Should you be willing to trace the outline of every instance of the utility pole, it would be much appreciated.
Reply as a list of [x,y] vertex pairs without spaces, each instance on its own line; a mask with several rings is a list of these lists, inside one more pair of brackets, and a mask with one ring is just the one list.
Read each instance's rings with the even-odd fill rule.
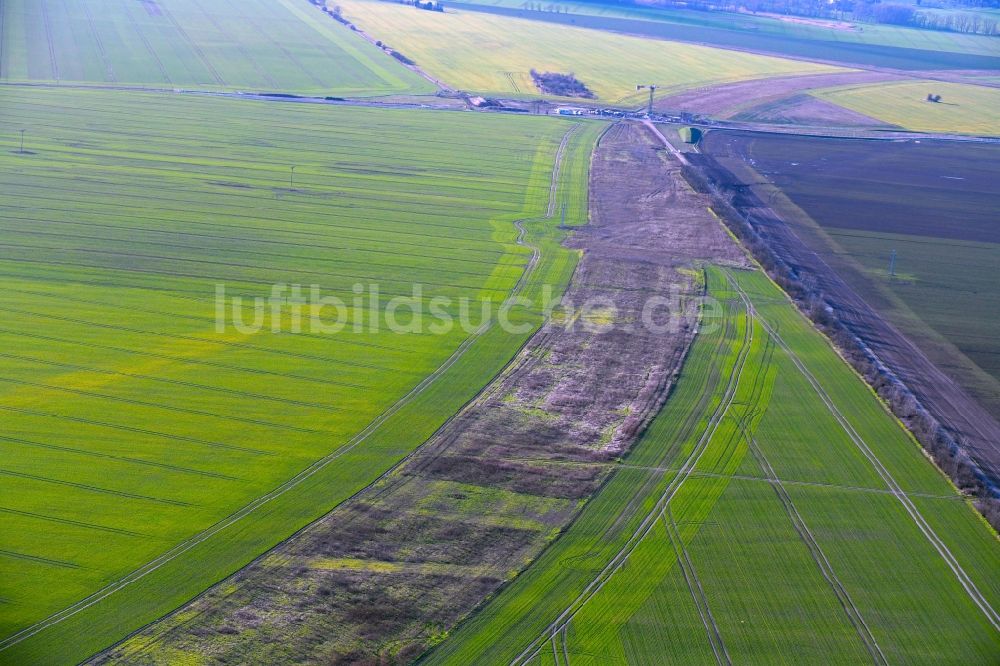
[[565,228],[566,218],[567,205],[564,201],[561,208],[561,219],[560,228]]
[[289,189],[294,189],[294,170],[296,167],[296,165],[292,165],[290,168],[290,182]]
[[895,277],[895,264],[897,253],[895,249],[892,249],[890,253],[890,258],[889,265],[888,274],[890,278]]
[[20,132],[21,136],[20,143],[20,148],[19,153],[22,154],[24,153],[24,143],[25,129],[21,129]]
[[635,90],[639,91],[643,89],[649,89],[649,98],[647,112],[647,116],[651,116],[653,111],[653,107],[654,95],[655,91],[659,86],[655,84],[650,84],[646,85],[637,85]]

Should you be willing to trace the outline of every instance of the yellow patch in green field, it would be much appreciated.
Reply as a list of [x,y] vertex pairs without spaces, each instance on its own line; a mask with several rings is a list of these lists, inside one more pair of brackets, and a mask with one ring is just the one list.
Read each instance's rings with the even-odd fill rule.
[[423,575],[437,575],[476,576],[489,575],[491,571],[488,566],[473,566],[449,563],[431,562],[392,562],[377,560],[350,558],[317,558],[309,562],[309,568],[316,570],[335,571],[362,571],[372,573],[391,573],[408,572]]
[[[945,83],[933,81],[906,82],[832,88],[813,92],[814,96],[888,123],[916,131],[990,135],[1000,135],[1000,89],[966,84]],[[942,96],[939,102],[928,101],[929,94]]]
[[681,43],[649,39],[514,18],[447,9],[444,13],[417,10],[412,6],[360,0],[337,1],[346,16],[374,39],[380,39],[417,63],[426,72],[451,86],[467,91],[514,96],[535,96],[539,93],[531,81],[530,70],[574,73],[601,100],[612,103],[642,104],[649,93],[635,90],[637,84],[658,84],[661,94],[694,87],[782,75],[809,74],[836,71],[840,68]]
[[308,566],[312,569],[323,570],[348,570],[378,572],[382,573],[398,571],[402,570],[404,565],[400,563],[382,561],[365,559],[349,558],[318,558],[311,561]]

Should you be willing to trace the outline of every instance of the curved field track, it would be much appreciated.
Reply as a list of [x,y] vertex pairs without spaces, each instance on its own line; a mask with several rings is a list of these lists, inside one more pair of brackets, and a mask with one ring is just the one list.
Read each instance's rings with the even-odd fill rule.
[[[421,443],[496,373],[523,343],[523,337],[498,335],[478,319],[481,304],[534,296],[538,274],[559,285],[572,256],[566,250],[534,258],[513,221],[548,214],[554,160],[595,137],[566,132],[576,124],[562,120],[270,103],[206,96],[11,87],[1,114],[6,123],[28,128],[31,151],[2,153],[5,216],[0,221],[0,271],[4,276],[0,404],[3,485],[0,663],[76,663],[185,602],[369,484]],[[447,331],[432,325],[429,301],[439,296],[452,305]],[[388,319],[390,298],[408,302],[394,323]],[[475,317],[467,327],[455,325],[463,301]],[[361,305],[346,306],[359,285],[368,293]],[[526,316],[513,307],[509,317],[519,323]],[[415,329],[408,313],[426,318]]]

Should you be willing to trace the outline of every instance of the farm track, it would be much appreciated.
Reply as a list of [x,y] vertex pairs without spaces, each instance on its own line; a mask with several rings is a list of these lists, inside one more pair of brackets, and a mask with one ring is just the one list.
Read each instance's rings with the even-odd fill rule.
[[[480,264],[492,264],[499,263],[483,260],[442,257],[438,255],[421,255],[417,253],[319,244],[313,242],[303,243],[234,236],[224,236],[144,228],[137,229],[142,233],[155,233],[199,237],[222,240],[248,241],[252,240],[259,243],[268,243],[293,247],[308,247],[413,257],[429,257],[438,259]],[[73,225],[128,230],[127,226],[65,220],[40,220],[46,224]],[[330,240],[335,240],[344,237],[299,230],[281,230],[282,234]],[[455,249],[464,253],[474,253],[492,256],[497,259],[503,258],[505,253],[479,249],[467,246]],[[108,214],[108,218],[124,218],[156,223],[168,220],[167,218],[140,216],[131,217],[125,214]],[[221,228],[237,228],[236,225],[190,221],[184,221],[180,223],[198,227]],[[443,239],[441,235],[393,231],[394,234],[435,239]],[[423,244],[396,240],[385,240],[386,245],[401,245],[409,247],[421,247]],[[338,230],[365,231],[364,227],[340,225],[332,228]],[[36,218],[8,216],[6,219],[35,223],[40,221]],[[377,242],[372,238],[347,236],[346,239],[363,243]],[[459,238],[458,240],[485,242],[474,238]],[[38,208],[37,210],[50,210],[61,212],[56,209],[46,209]]]
[[[154,241],[145,241],[134,238],[130,239],[39,231],[5,230],[23,236],[62,238],[77,240],[161,246],[183,249],[203,250],[205,245],[185,245],[177,243],[158,243]],[[394,252],[387,250],[382,250],[307,243],[299,243],[253,238],[254,242],[266,245],[277,245],[289,247],[340,251],[363,254],[387,255],[393,257],[428,258],[415,252]],[[289,259],[311,259],[322,261],[324,257],[316,256],[312,257],[276,252],[268,252],[241,250],[241,254]],[[186,236],[216,240],[240,240],[242,239],[209,234],[196,234],[172,231],[149,229],[147,233],[158,233],[175,236]],[[466,259],[459,257],[438,257],[443,260],[473,264],[477,266],[497,266],[499,262],[485,259]],[[45,220],[46,225],[78,225],[125,229],[112,225],[91,225],[84,223],[71,221]],[[469,275],[482,276],[481,272],[445,270],[443,272],[459,275]],[[11,216],[6,216],[5,220],[17,220],[27,222],[37,222],[37,219]],[[352,261],[351,263],[380,266],[396,266],[377,262]],[[524,268],[515,263],[500,264],[502,266]],[[408,265],[404,268],[421,269],[421,266]],[[505,256],[497,252],[497,256]]]
[[[112,242],[130,245],[147,245],[181,250],[180,255],[184,254],[183,250],[205,250],[204,246],[173,243],[163,243],[155,241],[144,241],[136,239],[120,239],[72,234],[16,230],[11,232],[20,235],[58,239],[89,240],[99,242]],[[260,257],[322,261],[323,257],[297,255],[274,252],[270,252],[247,250],[230,250],[231,253]],[[367,262],[343,259],[338,259],[339,263],[386,268],[391,268],[398,265],[371,261]],[[481,277],[481,272],[450,269],[437,269],[441,273],[458,276],[470,276]],[[166,256],[142,255],[131,253],[122,253],[128,256],[135,256],[168,259],[175,259],[175,257]],[[418,265],[411,265],[401,264],[398,268],[417,270],[424,268]],[[476,265],[498,265],[493,262],[475,261]],[[36,246],[40,249],[60,250],[60,247]],[[81,252],[99,252],[90,248],[76,248]],[[391,254],[386,251],[381,254]]]
[[270,451],[235,445],[199,438],[162,432],[150,429],[113,423],[96,419],[72,416],[39,410],[0,405],[0,411],[19,414],[65,421],[138,434],[146,435],[171,441],[182,442],[213,448],[235,451],[260,456],[272,456],[277,454]]
[[[231,40],[235,44],[243,60],[249,63],[265,83],[273,89],[279,89],[278,82],[273,79],[270,74],[261,68],[259,64],[245,48],[239,40]],[[206,10],[203,4],[199,3],[197,5],[201,13],[218,32],[228,38],[231,39],[229,35],[216,20],[214,16]]]
[[[108,57],[107,52],[96,25],[88,3],[82,3],[81,7],[85,13],[91,34],[96,44],[105,68],[108,83],[115,83],[117,80],[115,76],[112,64]],[[2,58],[2,53],[0,53],[0,58]]]
[[[117,196],[123,199],[135,199],[141,202],[152,202],[168,204],[180,207],[174,208],[165,205],[157,209],[163,212],[179,214],[189,212],[184,204],[197,204],[197,200],[178,198],[175,193],[171,196],[157,196],[150,194],[131,194],[118,193]],[[297,224],[306,227],[316,227],[334,231],[341,229],[361,230],[371,232],[370,228],[345,225],[331,225],[319,222],[310,222],[268,215],[276,222]],[[92,199],[82,199],[70,198],[68,194],[75,194],[80,192],[75,188],[47,188],[40,186],[19,185],[23,189],[35,189],[62,194],[61,202],[80,204],[92,203]],[[480,236],[468,236],[454,235],[455,231],[463,228],[457,225],[421,222],[421,226],[444,229],[448,230],[449,237],[457,240],[487,242],[488,238]],[[382,199],[375,195],[352,197],[352,201],[359,201],[366,204],[366,209],[372,213],[389,212],[399,212],[377,205],[367,207],[368,202],[383,203]],[[224,210],[213,214],[219,217],[239,219],[245,219],[245,215]],[[236,225],[191,221],[187,221],[186,224],[214,227],[231,228]],[[148,206],[122,204],[121,209],[139,211],[148,210]],[[409,232],[397,232],[393,229],[393,233],[422,237],[437,238],[442,236]],[[359,215],[348,219],[352,220],[377,222],[379,218]],[[220,194],[220,199],[230,195],[234,201],[245,201],[245,196]],[[269,202],[269,214],[271,206],[280,207],[274,204],[272,196],[255,198]],[[167,176],[185,172],[160,170],[160,174]],[[163,220],[160,218],[139,215],[137,219]],[[52,197],[36,196],[31,198],[45,200]],[[0,185],[13,186],[10,182],[0,181]],[[122,217],[126,214],[119,213],[115,216]],[[281,233],[306,233],[286,231]],[[327,238],[337,238],[324,233]],[[267,186],[267,191],[271,193],[271,188]]]
[[[405,347],[399,347],[355,340],[338,340],[336,344],[342,344],[351,347],[360,347],[365,349],[407,354],[413,353],[412,349]],[[101,306],[116,310],[122,310],[128,312],[140,312],[150,314],[159,314],[157,310],[105,302],[101,300],[78,298],[75,302]],[[217,322],[216,318],[193,315],[178,314],[172,315],[178,320],[182,320],[202,323],[208,326],[215,326]],[[303,332],[296,333],[303,339],[328,340],[328,338],[318,334]],[[53,298],[53,294],[24,289],[19,292],[43,298]],[[182,292],[167,291],[176,298],[196,302],[203,302],[204,299],[198,299],[177,295]],[[358,388],[365,388],[358,384],[352,384],[340,383],[340,385]],[[351,326],[355,321],[347,317],[345,321],[345,326]],[[338,384],[337,380],[330,380],[330,384]],[[47,315],[32,313],[43,317]],[[98,368],[92,371],[101,372]],[[78,284],[83,282],[77,280]]]
[[790,347],[766,321],[757,314],[750,299],[730,272],[725,270],[726,277],[745,303],[749,313],[774,339],[809,383],[827,408],[886,484],[892,493],[900,502],[917,527],[939,554],[973,602],[983,613],[994,628],[1000,632],[1000,617],[964,570],[951,552],[920,513],[916,506],[898,484],[858,432],[854,428],[835,404],[827,393]]
[[[19,355],[0,352],[0,358],[27,362],[79,372],[94,373],[110,376],[125,377],[150,381],[200,390],[223,393],[256,400],[271,401],[284,404],[328,410],[339,410],[334,406],[322,403],[268,395],[224,387],[211,386],[203,384],[138,373],[110,370]],[[349,385],[353,388],[363,388],[355,385]]]
[[72,447],[56,445],[18,438],[0,435],[0,440],[20,445],[52,450],[125,463],[147,466],[181,473],[233,481],[242,480],[237,477],[210,471],[130,457],[103,453]]
[[49,55],[52,79],[59,82],[60,74],[53,39],[51,24],[46,0],[38,0],[43,22],[46,41]]
[[[145,577],[231,526],[258,509],[296,487],[362,443],[389,419],[411,402],[461,359],[472,345],[491,327],[491,321],[485,321],[475,332],[465,339],[444,363],[342,446],[311,465],[281,485],[195,536],[175,546],[163,554],[111,584],[41,621],[23,629],[0,641],[1,652],[84,611],[120,590]],[[509,305],[518,295],[537,264],[539,249],[526,243],[523,226],[519,230],[518,243],[531,247],[535,262],[530,262],[506,301]],[[556,154],[551,177],[550,196],[557,191],[563,156],[571,134],[580,128],[574,124],[564,135]],[[550,218],[556,205],[550,199],[547,212]],[[398,464],[378,477],[384,478]]]
[[84,347],[88,349],[98,349],[193,365],[196,365],[219,369],[292,379],[322,385],[337,386],[360,389],[369,388],[362,385],[321,378],[317,378],[294,374],[233,365],[199,359],[186,358],[142,350],[138,350],[95,343],[86,343],[78,341],[33,333],[21,332],[0,328],[0,333],[15,336],[23,336],[35,339]]
[[[319,435],[333,435],[328,431],[318,430],[228,414],[219,414],[208,411],[129,398],[91,391],[76,389],[0,376],[0,384],[6,383],[80,396],[137,406],[211,418],[216,418],[251,425],[255,425],[273,429]],[[342,411],[342,408],[334,406],[322,407],[331,411]]]
[[694,566],[671,510],[669,504],[660,515],[668,538],[672,545],[678,565],[706,631],[706,636],[718,664],[733,664],[721,636],[718,626],[710,608],[700,580],[697,576]]
[[[842,584],[812,533],[795,507],[781,480],[765,456],[756,439],[754,432],[741,424],[739,430],[751,454],[760,467],[763,474],[774,490],[796,532],[800,537],[823,576],[830,586],[845,613],[876,664],[887,666],[887,660],[859,610]],[[769,334],[765,354],[767,366],[771,364],[776,344],[775,338]]]
[[[628,469],[660,473],[676,473],[680,469],[675,467],[638,465],[621,462],[579,462],[534,458],[508,458],[514,462],[522,462],[536,464],[563,465],[568,466],[600,466],[615,469]],[[786,485],[836,490],[848,492],[854,492],[884,495],[893,495],[892,491],[885,488],[876,488],[810,481],[782,479],[782,483]],[[765,476],[759,476],[744,474],[715,473],[699,470],[694,470],[691,475],[697,477],[728,479],[771,483],[770,479]],[[943,495],[919,492],[905,492],[910,497],[961,502],[966,500],[958,495]]]
[[[457,262],[479,265],[497,265],[497,259],[506,255],[498,252],[488,252],[495,260],[454,257],[445,257],[414,252],[402,252],[383,249],[320,244],[313,242],[305,243],[247,237],[230,236],[151,228],[139,228],[142,233],[158,234],[226,241],[253,241],[258,243],[283,246],[347,251],[370,254],[378,254],[401,257],[424,258],[430,257]],[[40,220],[46,224],[81,226],[90,228],[117,229],[136,232],[136,227],[69,220],[47,220]],[[23,233],[34,235],[54,235],[58,237],[101,240],[120,240],[97,236],[88,236],[80,234],[50,234],[32,231]],[[5,220],[12,220],[37,223],[39,219],[14,216],[5,216]],[[421,246],[416,243],[409,243],[386,239],[383,243],[387,245],[395,244],[400,245]],[[461,248],[461,252],[477,252],[485,254],[489,251]],[[216,224],[203,226],[221,226]],[[290,256],[279,254],[274,256]],[[324,236],[331,239],[336,237]],[[286,231],[282,233],[296,233]],[[151,220],[159,218],[146,218]]]
[[59,524],[70,525],[107,533],[120,534],[127,536],[140,537],[148,538],[150,535],[140,532],[82,521],[56,517],[38,513],[26,511],[0,506],[0,512],[21,516],[25,516]]
[[[261,268],[255,265],[233,262],[220,262],[204,260],[186,260],[182,258],[103,251],[105,255],[165,261],[174,261],[251,270]],[[194,272],[115,267],[116,272],[134,275],[151,275],[209,280],[218,279],[220,275]],[[413,284],[403,279],[386,279],[381,276],[327,271],[301,270],[296,271],[302,275],[313,275],[327,277],[336,277],[355,280],[380,281],[384,279],[387,284]],[[484,287],[446,282],[427,282],[421,283],[427,286],[506,293],[506,290],[495,287]],[[8,262],[31,266],[53,265],[51,260],[6,256],[1,259]],[[58,266],[98,270],[108,270],[108,265],[97,263],[59,261]],[[238,282],[244,281],[271,286],[273,282],[250,280],[238,276],[229,278]],[[20,250],[37,248],[38,246],[4,244],[0,247]],[[381,290],[382,295],[397,293],[401,295],[411,295],[406,293]]]
[[819,544],[795,506],[783,483],[763,453],[754,437],[750,434],[746,439],[750,452],[758,463],[775,492],[795,530],[809,551],[812,558],[857,632],[860,639],[876,664],[888,666],[888,662],[864,618],[840,580]]
[[[616,552],[609,562],[585,588],[549,626],[516,657],[512,660],[511,664],[526,664],[536,657],[548,638],[564,629],[587,602],[597,594],[626,561],[638,545],[660,520],[660,514],[669,503],[697,465],[733,402],[753,341],[753,333],[748,313],[745,313],[746,324],[743,340],[721,400],[711,415],[701,436],[678,473],[665,489],[658,500],[623,546]],[[710,394],[713,387],[709,387]]]
[[[10,312],[44,319],[105,329],[197,343],[204,343],[208,341],[204,338],[190,335],[165,333],[146,329],[136,328],[67,317],[8,307],[0,307],[0,312]],[[220,340],[213,340],[213,344],[220,345],[228,348],[249,350],[286,357],[318,361],[326,363],[373,370],[399,372],[399,370],[369,363],[363,363],[278,349],[271,349],[251,344]]]
[[123,6],[123,13],[127,18],[132,29],[143,44],[147,52],[159,70],[165,83],[169,84],[173,83],[162,61],[149,41],[145,33],[140,27],[127,4]]
[[185,502],[136,493],[125,492],[88,484],[80,483],[57,479],[45,476],[12,471],[0,468],[0,475],[37,481],[84,490],[97,493],[112,495],[117,497],[147,501],[154,503],[182,507],[191,505]]
[[[282,44],[273,38],[266,30],[262,29],[249,13],[244,13],[241,16],[251,27],[257,34],[264,35],[269,43],[275,47],[307,77],[319,88],[324,87],[324,82],[317,77],[315,75],[311,69],[307,68]],[[235,14],[240,10],[232,6],[232,1],[229,0],[230,7],[230,11]]]
[[226,83],[219,73],[211,63],[199,45],[193,40],[190,37],[181,25],[172,14],[165,6],[159,5],[161,12],[170,22],[202,63],[218,85],[225,87]]

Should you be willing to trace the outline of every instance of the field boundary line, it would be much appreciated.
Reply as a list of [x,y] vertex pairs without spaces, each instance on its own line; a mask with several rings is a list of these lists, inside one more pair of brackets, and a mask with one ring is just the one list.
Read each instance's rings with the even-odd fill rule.
[[[718,664],[732,664],[713,615],[711,613],[706,596],[679,531],[671,510],[668,504],[660,514],[667,537],[673,547],[679,567],[705,629],[706,635]],[[720,646],[723,654],[720,656]]]
[[[679,471],[678,467],[646,465],[637,465],[619,462],[581,461],[558,460],[546,458],[518,457],[511,457],[507,460],[525,463],[575,466],[602,466],[617,469],[629,469],[654,472],[675,473]],[[822,488],[837,491],[882,494],[892,494],[891,490],[883,488],[872,488],[802,480],[792,480],[782,478],[782,483],[788,485]],[[733,479],[742,481],[771,482],[767,477],[744,474],[711,472],[700,470],[694,470],[691,475],[695,477]],[[964,501],[962,497],[953,495],[941,495],[918,492],[905,492],[908,496],[935,500]]]
[[99,51],[102,60],[106,70],[107,81],[111,83],[117,82],[111,61],[108,58],[107,52],[98,30],[94,21],[93,15],[87,2],[81,3],[81,5],[86,16],[90,30]]
[[206,10],[204,4],[200,2],[196,4],[200,12],[217,31],[221,35],[230,40],[236,47],[245,62],[249,63],[254,70],[259,74],[266,85],[272,86],[273,89],[279,89],[278,83],[271,77],[270,73],[263,69],[257,61],[246,49],[243,42],[240,40],[232,39],[231,35],[216,21],[215,17]]
[[43,23],[47,46],[50,59],[50,68],[53,79],[58,82],[60,78],[60,74],[53,41],[52,29],[46,0],[38,0]]
[[[194,358],[187,358],[152,352],[148,352],[109,345],[103,345],[32,333],[21,333],[0,327],[0,334],[4,334],[16,336],[21,335],[32,338],[56,343],[100,349],[141,356],[166,360],[192,365],[201,365],[228,370],[286,378],[318,384],[363,389],[367,387],[351,383],[266,370],[239,366],[215,362]],[[82,366],[76,366],[80,369],[93,370]],[[37,359],[32,360],[36,362],[42,362]],[[49,364],[57,363],[50,360]],[[67,367],[72,364],[62,364]],[[110,370],[106,372],[120,372]]]
[[[23,361],[36,364],[82,372],[150,381],[220,393],[258,400],[271,401],[303,407],[337,411],[343,411],[335,406],[314,402],[248,392],[224,387],[211,386],[197,383],[144,374],[98,368],[42,359],[14,354],[0,352],[0,358]],[[75,390],[60,387],[55,390],[64,390],[68,391]],[[350,388],[365,388],[357,385]],[[323,431],[307,430],[311,432],[325,432]]]
[[[81,389],[72,388],[8,377],[0,375],[0,384],[13,384],[24,387],[30,387],[44,390],[64,393],[113,402],[117,402],[146,408],[157,409],[198,416],[223,419],[245,424],[317,435],[331,435],[331,432],[247,417],[243,417],[232,414],[216,414],[208,411],[168,404],[141,400]],[[339,408],[331,406],[330,411],[344,411]],[[0,353],[0,357],[7,357],[7,355]]]
[[824,578],[828,583],[865,646],[877,665],[888,666],[888,662],[864,618],[840,580],[824,552],[805,522],[777,474],[761,450],[755,437],[750,436],[747,440],[750,451],[759,464],[783,506],[796,531],[806,546]]
[[[181,543],[127,575],[79,601],[0,641],[0,652],[16,645],[46,629],[56,625],[84,611],[120,590],[145,577],[249,515],[261,507],[291,490],[361,444],[387,421],[411,402],[463,357],[467,350],[492,327],[492,320],[486,320],[476,331],[463,341],[448,359],[395,403],[377,417],[345,444],[306,468],[268,493],[257,498],[239,510],[191,538]],[[551,177],[550,195],[557,190],[563,156],[571,135],[580,128],[580,124],[574,124],[564,135],[555,156]],[[512,303],[537,265],[537,259],[525,266],[525,272],[508,297],[506,303]],[[517,243],[526,244],[522,226]],[[534,256],[540,256],[540,249],[531,245]],[[548,207],[554,211],[554,205],[550,200]]]
[[142,43],[162,74],[165,83],[172,84],[173,82],[160,57],[153,48],[146,35],[142,30],[129,8],[129,2],[122,5],[125,14],[130,25],[139,39]]
[[163,14],[175,28],[180,36],[184,39],[212,77],[215,79],[217,84],[223,87],[227,86],[225,81],[214,67],[198,44],[192,40],[186,31],[176,19],[166,6],[159,4],[158,6]]
[[757,313],[749,297],[729,271],[723,269],[728,280],[744,302],[751,317],[757,321],[786,353],[799,371],[806,379],[848,436],[870,463],[913,520],[919,530],[939,554],[973,602],[983,613],[994,629],[1000,632],[1000,617],[980,591],[945,544],[927,522],[911,499],[902,489],[888,470],[831,399],[829,395],[790,347],[770,325],[766,320]]
[[[256,31],[282,52],[289,61],[294,63],[317,87],[321,89],[325,87],[324,82],[314,75],[312,70],[306,68],[294,54],[287,50],[283,44],[275,39],[270,33],[263,29],[259,25],[247,11],[240,16]],[[239,9],[233,9],[231,0],[228,0],[231,12],[239,12]]]
[[6,17],[6,13],[3,7],[0,7],[0,81],[6,83],[9,78],[9,68],[7,64],[6,54],[7,48],[7,40],[5,36]]

